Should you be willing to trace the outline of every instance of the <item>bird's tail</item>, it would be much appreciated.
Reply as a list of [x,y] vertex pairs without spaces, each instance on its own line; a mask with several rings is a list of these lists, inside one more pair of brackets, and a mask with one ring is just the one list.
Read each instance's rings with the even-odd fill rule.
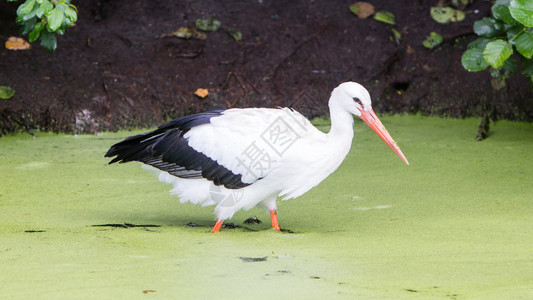
[[[222,114],[223,110],[214,110],[188,116],[177,118],[167,123],[162,125],[157,129],[150,132],[129,137],[123,141],[116,144],[111,147],[106,154],[105,157],[111,157],[116,156],[112,161],[111,159],[110,164],[117,162],[123,163],[131,161],[143,161],[152,156],[153,146],[159,142],[167,134],[180,137],[192,128],[204,124],[209,123],[211,118]],[[165,145],[164,149],[167,149],[169,145]]]
[[111,164],[116,162],[123,163],[131,161],[139,161],[146,157],[149,153],[149,149],[153,144],[157,142],[159,137],[165,134],[165,132],[158,129],[154,131],[129,137],[122,141],[113,145],[108,151],[105,155],[105,157],[110,157],[117,156],[108,163]]

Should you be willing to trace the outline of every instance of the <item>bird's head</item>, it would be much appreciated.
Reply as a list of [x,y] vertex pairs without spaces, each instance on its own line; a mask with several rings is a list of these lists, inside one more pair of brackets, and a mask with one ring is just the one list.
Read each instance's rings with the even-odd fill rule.
[[352,114],[361,117],[364,111],[372,110],[371,103],[371,99],[370,95],[366,89],[361,85],[357,83],[353,82],[344,82],[334,89],[332,93],[333,98],[337,102],[346,110]]
[[409,166],[409,163],[394,140],[392,138],[373,110],[371,104],[371,98],[367,90],[360,84],[353,82],[344,82],[332,91],[332,100],[336,101],[343,109],[360,118],[373,129],[384,142]]

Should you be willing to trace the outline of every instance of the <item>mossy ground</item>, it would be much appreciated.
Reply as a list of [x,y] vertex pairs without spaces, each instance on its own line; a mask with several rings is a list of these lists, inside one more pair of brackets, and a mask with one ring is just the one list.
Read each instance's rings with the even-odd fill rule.
[[[279,233],[269,228],[268,213],[258,209],[238,213],[231,221],[240,225],[249,217],[257,217],[264,222],[258,225],[243,225],[258,230],[226,229],[217,234],[208,233],[214,221],[212,209],[181,203],[168,193],[169,187],[160,183],[136,163],[109,166],[103,155],[114,142],[138,132],[105,133],[97,136],[76,136],[41,133],[34,138],[28,135],[7,136],[0,139],[0,280],[2,299],[132,299],[154,296],[165,299],[208,298],[251,299],[330,299],[334,298],[423,299],[533,299],[533,205],[533,125],[523,123],[500,122],[492,127],[492,135],[483,142],[473,141],[478,119],[458,120],[430,118],[415,116],[393,116],[381,118],[410,162],[410,167],[403,164],[366,125],[356,121],[354,144],[350,153],[339,169],[315,189],[297,199],[278,203],[280,225],[295,233]],[[92,224],[156,224],[162,227],[130,228],[96,227]],[[265,262],[245,262],[238,257],[267,257]],[[188,227],[189,221],[204,226]]]

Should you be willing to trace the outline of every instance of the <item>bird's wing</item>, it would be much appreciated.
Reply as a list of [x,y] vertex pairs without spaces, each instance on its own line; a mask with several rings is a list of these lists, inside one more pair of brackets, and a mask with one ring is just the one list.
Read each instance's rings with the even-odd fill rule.
[[154,131],[131,137],[112,146],[105,157],[117,156],[109,163],[119,162],[140,161],[181,178],[205,178],[212,181],[217,185],[223,185],[227,188],[241,188],[251,184],[265,176],[277,165],[284,152],[302,135],[310,124],[302,115],[289,109],[273,109],[258,108],[254,109],[236,109],[212,111],[178,118],[163,125]]
[[212,118],[210,123],[195,127],[184,135],[191,147],[209,157],[235,174],[241,175],[242,182],[250,184],[266,176],[275,168],[279,166],[285,152],[311,128],[316,130],[307,119],[297,112],[287,108],[276,109],[260,108],[249,108],[247,109],[231,109],[224,111],[220,117]]
[[151,132],[129,137],[123,141],[116,144],[111,147],[105,156],[110,157],[116,156],[110,163],[118,162],[123,163],[131,161],[139,161],[181,178],[205,178],[212,181],[217,185],[223,185],[228,188],[240,188],[249,185],[241,181],[241,176],[233,173],[202,153],[189,146],[187,140],[184,135],[193,128],[209,123],[212,118],[221,116],[223,110],[216,110],[183,117],[175,119],[161,126],[157,129]]

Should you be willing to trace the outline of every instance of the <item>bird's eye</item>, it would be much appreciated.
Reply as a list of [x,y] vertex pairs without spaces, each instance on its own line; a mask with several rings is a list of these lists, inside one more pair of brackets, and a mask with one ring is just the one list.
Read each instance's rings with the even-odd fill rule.
[[363,107],[363,105],[361,101],[358,97],[354,97],[353,100],[354,102],[358,104],[362,107]]

